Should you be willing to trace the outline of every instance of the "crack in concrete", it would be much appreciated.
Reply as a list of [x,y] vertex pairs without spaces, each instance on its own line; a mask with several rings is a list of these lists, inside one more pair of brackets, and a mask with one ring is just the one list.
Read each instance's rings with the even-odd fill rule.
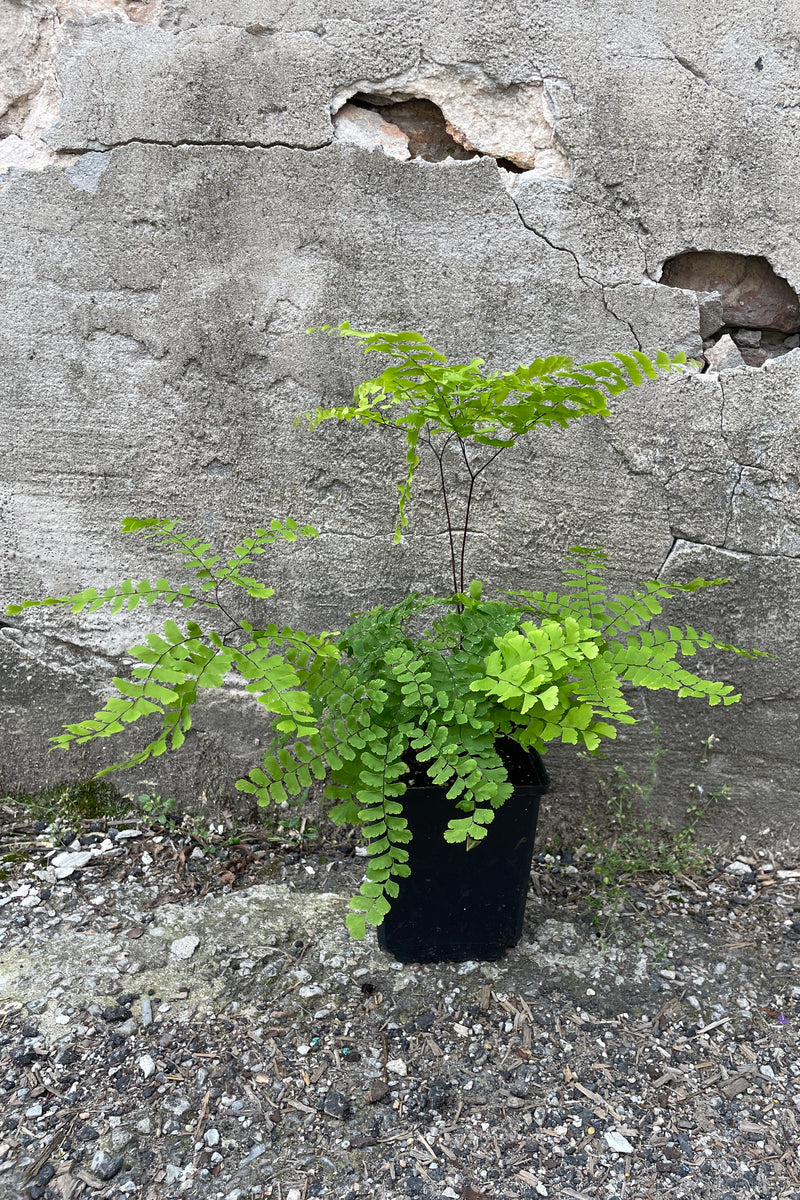
[[741,461],[734,452],[728,439],[725,429],[725,406],[726,402],[725,389],[721,376],[716,381],[720,394],[720,437],[727,450],[729,458],[729,463],[739,470],[732,488],[729,500],[722,548],[734,553],[752,554],[756,556],[794,559],[800,556],[784,555],[780,554],[770,555],[755,551],[735,551],[727,546],[730,529],[734,516],[734,506],[737,498],[741,493],[745,471],[749,469],[763,471],[774,481],[773,474],[766,469],[762,463]]
[[[117,672],[126,660],[123,654],[114,655],[95,648],[81,645],[50,631],[25,630],[21,627],[8,624],[0,630],[0,641],[12,646],[24,659],[54,673],[70,675],[85,683],[87,673],[100,668],[100,660]],[[40,645],[31,644],[30,636],[42,640]],[[24,636],[20,638],[12,636],[11,630]],[[70,654],[75,657],[70,661]]]
[[662,574],[674,552],[678,543],[681,539],[674,536],[673,537],[672,543],[663,560],[661,565],[658,570],[655,577],[657,580],[661,578]]
[[606,287],[623,286],[642,286],[633,283],[629,284],[607,285],[595,277],[584,272],[577,253],[569,247],[556,244],[545,234],[528,223],[525,219],[516,196],[511,190],[507,189],[508,194],[513,203],[523,227],[555,251],[568,254],[574,261],[577,275],[581,282],[594,285],[598,290],[600,299],[606,312],[619,323],[627,327],[638,349],[642,351],[642,344],[631,322],[626,318],[620,316],[609,304],[605,293]]
[[761,558],[775,560],[784,560],[796,563],[800,561],[800,554],[794,555],[779,553],[764,552],[753,550],[735,550],[731,548],[700,540],[683,537],[674,537],[673,543],[662,565],[656,578],[660,578],[670,559],[681,545],[696,546],[709,549],[736,559],[747,561],[752,558]]
[[514,193],[507,189],[508,194],[513,203],[521,222],[526,230],[532,233],[552,249],[556,251],[568,254],[574,261],[578,277],[581,281],[593,283],[602,290],[603,286],[601,281],[591,276],[584,275],[579,259],[575,251],[566,246],[561,246],[555,243],[539,230],[527,223]]
[[687,73],[700,80],[710,87],[711,85],[705,73],[697,66],[684,56],[680,55],[665,43],[663,43],[674,59]]
[[284,148],[306,152],[316,152],[333,144],[334,139],[332,134],[331,137],[322,142],[311,144],[296,143],[280,140],[265,142],[252,140],[232,141],[223,139],[215,140],[188,140],[172,141],[161,139],[136,137],[111,143],[92,142],[88,147],[61,147],[59,152],[77,157],[90,153],[104,153],[119,148],[131,145],[149,145],[179,148],[198,146],[262,149]]
[[631,322],[628,318],[621,317],[609,304],[606,295],[606,285],[601,285],[601,297],[604,307],[609,314],[622,323],[626,324],[639,351],[643,353],[643,345]]
[[725,432],[725,406],[726,400],[724,387],[721,378],[718,377],[717,384],[720,394],[720,436],[728,450],[728,452],[732,459],[734,458]]
[[727,547],[730,526],[734,516],[734,506],[741,484],[746,465],[741,463],[737,463],[738,469],[738,474],[733,486],[728,504],[728,510],[723,537],[723,548]]
[[[699,65],[684,55],[678,53],[668,44],[660,39],[660,44],[667,52],[670,57],[660,61],[674,61],[689,75],[705,84],[709,89],[723,96],[737,100],[742,99],[741,95],[721,85],[710,78]],[[637,55],[641,59],[658,61],[661,56]]]

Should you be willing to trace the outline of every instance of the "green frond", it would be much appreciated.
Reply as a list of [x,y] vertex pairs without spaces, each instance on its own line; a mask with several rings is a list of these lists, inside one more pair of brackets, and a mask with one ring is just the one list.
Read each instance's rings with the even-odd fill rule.
[[452,363],[417,332],[355,331],[346,321],[337,326],[324,325],[313,330],[357,339],[366,354],[379,352],[392,361],[381,374],[356,386],[352,403],[319,409],[304,416],[311,431],[327,420],[354,421],[363,425],[379,424],[402,431],[407,444],[406,475],[399,487],[396,543],[406,527],[420,439],[455,436],[459,441],[501,451],[538,427],[557,425],[564,428],[580,417],[609,415],[608,398],[675,370],[686,361],[683,354],[672,356],[660,351],[655,360],[638,351],[576,366],[571,358],[556,355],[504,372],[483,373],[484,361],[476,357],[468,363]]

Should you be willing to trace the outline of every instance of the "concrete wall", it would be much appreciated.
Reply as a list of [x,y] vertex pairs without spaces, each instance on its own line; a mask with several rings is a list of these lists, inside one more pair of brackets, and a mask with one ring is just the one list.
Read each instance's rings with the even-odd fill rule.
[[[443,541],[431,475],[422,475],[411,529],[402,547],[392,548],[395,464],[383,438],[350,428],[307,433],[292,426],[298,411],[345,396],[367,368],[350,346],[304,335],[310,323],[348,319],[358,327],[418,328],[454,357],[482,353],[494,367],[509,367],[550,350],[582,357],[636,346],[714,354],[713,338],[702,341],[698,292],[659,283],[664,263],[690,250],[763,257],[795,291],[800,288],[800,25],[790,6],[627,3],[377,2],[231,0],[0,0],[0,358],[0,597],[8,601],[163,571],[144,546],[116,532],[128,513],[177,515],[228,543],[269,516],[292,514],[321,528],[321,541],[277,554],[266,567],[283,617],[331,629],[364,604],[445,583]],[[503,459],[484,493],[474,573],[493,555],[498,586],[552,583],[562,551],[576,541],[608,547],[621,585],[636,577],[730,576],[730,586],[673,612],[730,640],[771,650],[778,658],[752,663],[710,657],[707,666],[742,687],[744,702],[723,712],[656,695],[646,705],[671,756],[662,762],[662,801],[675,814],[692,799],[688,784],[732,791],[718,813],[720,829],[791,826],[798,818],[796,763],[800,352],[785,344],[755,367],[733,353],[721,369],[651,386],[614,401],[612,418],[545,433]],[[89,774],[104,754],[44,757],[43,739],[99,701],[141,621],[33,617],[0,628],[4,699],[0,791]],[[188,753],[117,782],[223,801],[265,727],[231,695],[206,706]],[[439,106],[448,137],[473,156],[427,162],[385,106],[411,96]],[[558,750],[549,759],[558,795],[584,800],[599,769]],[[635,771],[649,755],[649,730],[635,728],[618,749]]]

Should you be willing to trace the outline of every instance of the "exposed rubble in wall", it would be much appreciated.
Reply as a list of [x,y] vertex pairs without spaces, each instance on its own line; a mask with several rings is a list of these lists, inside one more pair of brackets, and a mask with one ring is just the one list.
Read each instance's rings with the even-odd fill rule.
[[[456,140],[456,132],[445,119],[440,109],[432,101],[417,99],[376,103],[376,96],[357,94],[338,112],[335,121],[337,139],[369,149],[375,149],[377,145],[389,156],[402,160],[419,159],[432,162],[441,162],[449,158],[460,162],[481,157],[480,152]],[[508,159],[497,158],[498,165],[513,173],[519,173],[524,169]]]
[[42,2],[23,0],[19,2],[0,4],[0,174],[11,169],[39,170],[65,156],[54,151],[43,139],[43,135],[55,122],[59,114],[62,95],[55,67],[57,49],[71,21],[87,20],[98,14],[112,14],[122,21],[145,23],[157,20],[163,0],[53,0]]
[[776,274],[766,257],[707,251],[689,251],[669,259],[664,265],[661,282],[666,285],[695,292],[698,298],[701,334],[706,369],[716,371],[747,366],[761,367],[767,360],[787,354],[800,344],[800,299],[787,281]]
[[568,180],[571,174],[568,158],[556,135],[554,115],[542,80],[502,87],[474,66],[453,67],[426,62],[408,72],[382,81],[360,81],[338,91],[331,104],[336,140],[378,150],[401,160],[443,161],[448,158],[463,160],[487,155],[496,159],[499,166],[512,173],[532,171],[540,176]]

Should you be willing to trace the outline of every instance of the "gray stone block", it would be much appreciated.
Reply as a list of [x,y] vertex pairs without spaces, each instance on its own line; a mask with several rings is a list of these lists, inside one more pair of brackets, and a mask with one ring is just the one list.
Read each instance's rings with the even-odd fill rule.
[[736,344],[729,334],[725,334],[717,342],[705,350],[705,358],[711,371],[734,370],[745,366],[745,362]]
[[725,322],[723,312],[722,298],[719,292],[698,293],[698,302],[700,321],[700,334],[703,339],[710,338],[720,330]]

